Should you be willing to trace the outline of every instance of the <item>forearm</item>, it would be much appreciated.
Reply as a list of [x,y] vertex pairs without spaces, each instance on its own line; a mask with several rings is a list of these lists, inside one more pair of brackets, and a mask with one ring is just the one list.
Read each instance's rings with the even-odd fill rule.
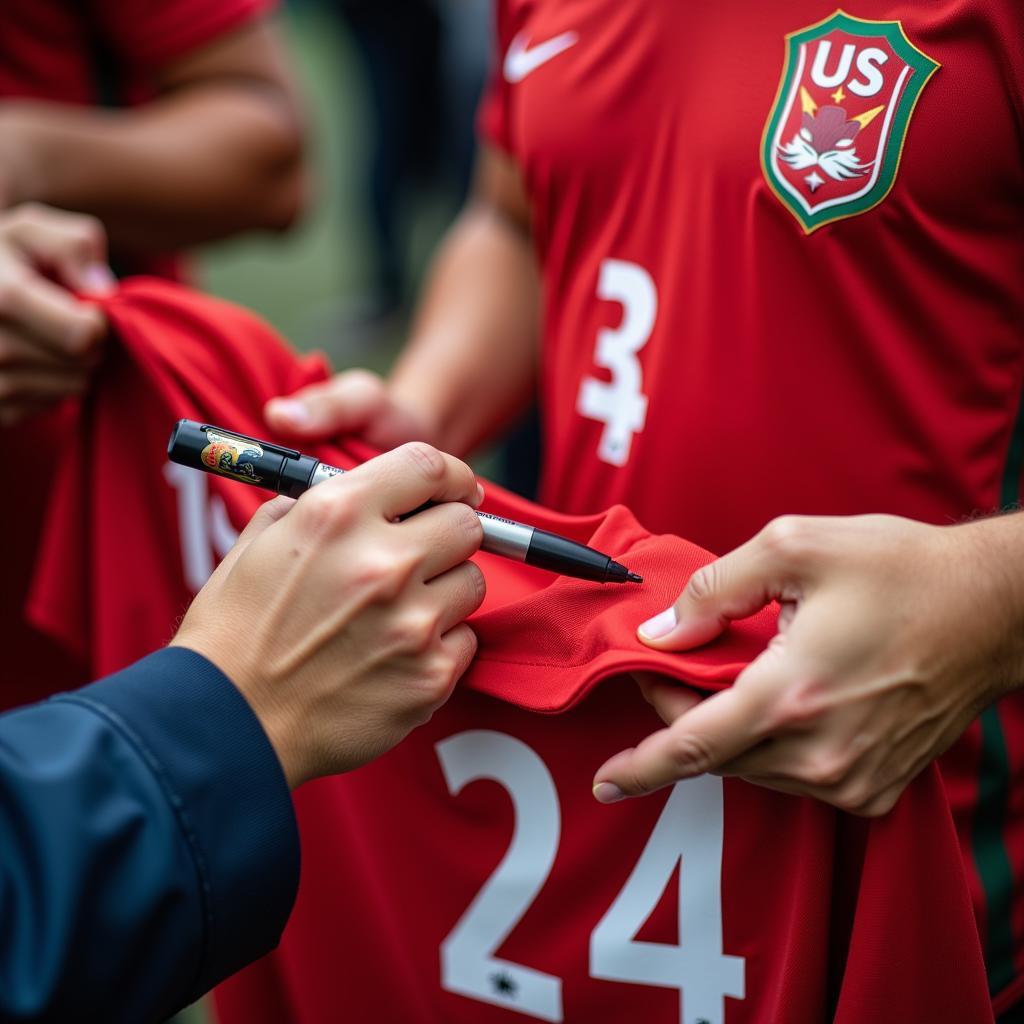
[[176,90],[144,107],[128,110],[100,110],[33,101],[11,101],[0,107],[0,135],[8,140],[9,167],[2,185],[4,205],[31,200],[97,216],[105,223],[113,246],[130,251],[160,251],[216,239],[247,228],[281,229],[289,224],[301,206],[303,189],[301,130],[289,99],[270,85],[225,80],[199,83]]
[[269,743],[241,695],[210,663],[188,651],[164,651],[124,672],[73,694],[0,717],[0,931],[11,939],[0,947],[0,1018],[138,1020],[161,1019],[276,943],[295,894],[298,862],[297,836],[287,788]]
[[973,608],[978,634],[989,638],[989,645],[980,644],[977,649],[985,662],[977,666],[980,675],[990,677],[991,694],[999,696],[1024,686],[1024,512],[1015,512],[991,517],[942,530],[949,542],[950,580],[976,581],[976,599],[967,606]]
[[393,396],[428,425],[432,441],[443,449],[462,456],[507,427],[527,406],[536,384],[540,297],[535,258],[529,235],[500,212],[478,201],[463,212],[439,250],[426,286],[410,341],[390,378]]

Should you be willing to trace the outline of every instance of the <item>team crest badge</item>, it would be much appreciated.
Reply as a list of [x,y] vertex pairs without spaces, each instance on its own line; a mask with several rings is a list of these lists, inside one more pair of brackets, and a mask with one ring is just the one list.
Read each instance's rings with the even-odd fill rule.
[[839,10],[824,21],[786,36],[786,60],[777,96],[769,115],[762,144],[762,164],[769,186],[809,233],[828,223],[865,212],[880,203],[893,187],[913,110],[924,87],[939,65],[912,44],[898,21],[883,22],[858,19]]

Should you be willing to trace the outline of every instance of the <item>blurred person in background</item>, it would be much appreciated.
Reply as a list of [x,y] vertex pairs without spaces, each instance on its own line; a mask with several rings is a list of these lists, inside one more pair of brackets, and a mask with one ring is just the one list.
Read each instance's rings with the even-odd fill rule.
[[360,344],[359,329],[371,329],[399,310],[408,294],[409,209],[417,200],[429,197],[457,209],[469,186],[474,150],[473,113],[485,80],[489,7],[486,0],[328,0],[328,6],[338,14],[359,56],[366,87],[370,142],[358,174],[361,203],[369,219],[371,242],[365,295],[344,323],[352,344]]
[[[416,436],[456,453],[468,453],[514,421],[538,386],[544,399],[541,501],[564,512],[590,513],[622,501],[652,530],[678,533],[728,557],[697,574],[680,602],[640,628],[641,641],[668,650],[700,645],[776,598],[783,604],[779,635],[729,690],[701,702],[672,685],[644,679],[644,694],[671,726],[598,770],[594,795],[606,803],[710,771],[821,800],[848,811],[881,816],[925,765],[948,749],[942,766],[974,897],[997,1014],[1024,1006],[1024,711],[1022,651],[1024,532],[1019,515],[949,526],[977,513],[1019,506],[1024,469],[1023,350],[1024,175],[1019,130],[1024,81],[1024,8],[1015,0],[860,3],[856,17],[810,2],[729,5],[498,0],[496,68],[481,119],[484,141],[474,193],[439,251],[407,346],[387,381],[356,370],[268,407],[268,421],[300,438],[354,431],[383,449]],[[642,701],[622,691],[622,719],[642,715]]]
[[[79,219],[60,222],[54,212],[31,208],[17,216],[32,221],[22,276],[53,279],[67,292],[108,289],[116,274],[149,273],[181,277],[180,249],[252,229],[284,230],[296,218],[304,203],[303,119],[273,14],[276,0],[100,0],[86,4],[38,0],[0,6],[0,209],[33,202],[74,210]],[[21,501],[0,511],[0,535],[9,539],[0,587],[0,646],[7,653],[0,666],[0,708],[45,695],[41,680],[61,680],[62,687],[86,682],[77,666],[22,621],[21,615],[48,493],[48,463],[31,454],[59,445],[64,427],[60,403],[83,392],[103,341],[88,312],[79,313],[80,332],[71,334],[49,321],[26,323],[6,308],[0,309],[0,452],[21,481]],[[74,258],[54,258],[45,239],[65,230],[75,234]],[[50,287],[52,303],[73,303],[69,294],[58,300]]]
[[87,4],[42,0],[29,4],[4,4],[0,15],[0,207],[35,201],[98,217],[108,232],[114,266],[121,272],[179,273],[174,256],[179,249],[251,229],[285,229],[301,210],[304,196],[302,119],[277,26],[271,20],[276,0],[101,0]]

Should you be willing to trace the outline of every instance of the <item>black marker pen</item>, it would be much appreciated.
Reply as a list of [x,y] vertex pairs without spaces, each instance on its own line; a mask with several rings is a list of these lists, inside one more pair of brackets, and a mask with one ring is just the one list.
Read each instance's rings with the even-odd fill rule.
[[[310,488],[345,471],[300,452],[211,425],[183,419],[175,425],[168,443],[168,455],[173,463],[223,476],[295,498]],[[567,538],[514,521],[478,511],[484,534],[482,550],[563,575],[597,582],[642,583],[642,577],[604,554]]]

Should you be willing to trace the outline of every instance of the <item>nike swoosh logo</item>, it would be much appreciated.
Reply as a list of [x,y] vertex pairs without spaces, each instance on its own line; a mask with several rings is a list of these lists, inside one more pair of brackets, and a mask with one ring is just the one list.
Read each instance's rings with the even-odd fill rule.
[[538,68],[574,45],[578,40],[578,34],[573,31],[568,31],[532,47],[528,46],[526,33],[519,33],[511,42],[503,64],[503,71],[506,81],[513,84],[521,81]]

